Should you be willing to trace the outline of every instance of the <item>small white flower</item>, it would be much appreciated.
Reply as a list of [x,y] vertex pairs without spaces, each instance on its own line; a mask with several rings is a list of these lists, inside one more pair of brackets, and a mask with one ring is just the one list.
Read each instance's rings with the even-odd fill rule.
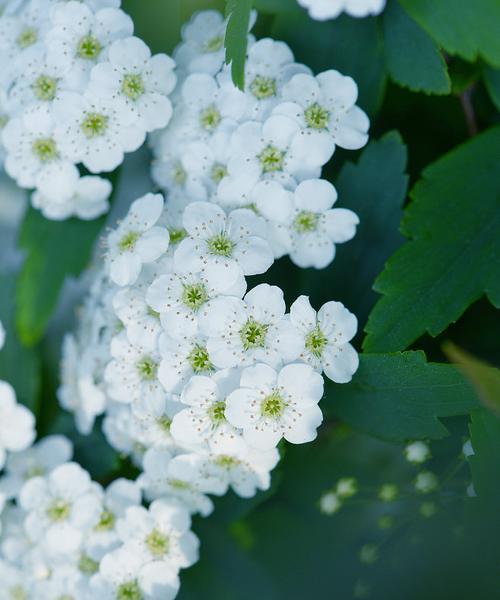
[[317,312],[312,308],[308,296],[300,296],[292,305],[290,309],[290,319],[293,324],[301,333],[305,342],[305,346],[300,358],[320,372],[322,371],[333,381],[337,383],[348,383],[359,366],[359,359],[356,351],[349,342],[357,332],[357,318],[339,302],[329,301]]
[[376,15],[383,11],[385,6],[386,0],[297,0],[300,5],[308,9],[310,15],[313,19],[322,20],[333,19],[337,17],[344,11],[351,16],[356,17],[364,17],[370,15]]
[[209,303],[199,318],[201,331],[208,337],[207,347],[211,362],[219,368],[230,368],[236,366],[246,366],[261,361],[276,367],[285,362],[290,362],[298,358],[304,347],[304,340],[285,314],[286,308],[282,290],[276,286],[262,284],[249,291],[243,300],[232,297],[219,297]]
[[428,444],[422,441],[417,441],[407,444],[404,450],[404,454],[407,461],[416,464],[421,464],[427,461],[431,456],[431,452]]
[[163,447],[171,449],[178,447],[171,433],[171,425],[177,413],[184,407],[178,400],[177,396],[168,394],[163,397],[150,397],[146,396],[132,407],[132,418],[130,431],[135,440],[146,448],[155,447]]
[[437,490],[439,483],[437,476],[433,472],[429,471],[423,471],[418,473],[415,481],[415,489],[419,492],[425,494],[433,492]]
[[17,403],[15,392],[11,385],[4,381],[0,381],[0,471],[3,467],[6,460],[6,451],[17,452],[24,450],[31,445],[35,437],[35,420],[33,414],[25,407]]
[[336,513],[342,507],[342,503],[338,496],[335,492],[330,491],[323,494],[320,498],[319,503],[319,507],[321,512],[326,515],[331,515]]
[[268,365],[258,364],[244,370],[241,377],[240,388],[231,393],[227,399],[226,416],[230,423],[243,429],[244,439],[253,447],[262,450],[274,448],[283,437],[289,442],[297,444],[312,441],[317,435],[316,431],[323,419],[318,403],[323,395],[323,378],[308,365],[296,364],[287,365],[278,373]]
[[156,225],[163,209],[163,197],[158,194],[147,194],[133,203],[125,219],[119,224],[118,228],[110,233],[107,240],[108,249],[107,260],[111,279],[117,284],[121,286],[133,284],[139,277],[143,264],[153,262],[166,252],[169,244],[169,232],[164,228]]
[[142,128],[148,132],[166,126],[172,116],[172,107],[168,96],[175,86],[174,61],[164,53],[151,57],[151,53],[147,45],[136,36],[115,41],[109,48],[108,60],[95,66],[92,70],[90,84],[88,89],[90,93],[106,98],[110,101],[117,97],[123,98],[128,105],[136,114]]
[[235,210],[227,217],[221,208],[209,203],[193,202],[185,210],[183,220],[184,227],[189,236],[181,241],[175,253],[175,264],[181,271],[197,273],[202,270],[213,284],[221,286],[225,284],[230,287],[243,275],[251,275],[263,273],[272,265],[273,258],[269,245],[262,237],[265,233],[265,223],[249,209]]
[[275,107],[273,114],[285,115],[295,120],[301,126],[297,138],[305,152],[310,154],[310,159],[324,165],[331,157],[336,145],[351,150],[358,149],[365,145],[368,139],[369,120],[365,113],[356,105],[358,89],[354,80],[334,70],[328,70],[316,76],[305,74],[297,74],[284,86],[282,103]]

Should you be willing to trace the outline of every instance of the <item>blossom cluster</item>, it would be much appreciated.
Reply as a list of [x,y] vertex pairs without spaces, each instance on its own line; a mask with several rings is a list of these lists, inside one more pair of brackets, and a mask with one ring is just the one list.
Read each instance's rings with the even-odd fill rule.
[[[348,383],[358,366],[358,356],[350,342],[357,332],[357,319],[341,303],[330,301],[316,311],[306,296],[301,296],[287,309],[281,288],[264,283],[248,289],[248,276],[264,274],[278,257],[288,253],[298,265],[324,267],[334,258],[334,243],[350,239],[355,233],[357,215],[346,209],[331,209],[337,195],[332,185],[320,177],[321,167],[331,156],[336,144],[357,148],[366,142],[367,117],[355,105],[355,82],[333,71],[314,78],[306,67],[294,63],[288,46],[272,40],[250,41],[246,92],[235,88],[223,63],[224,19],[217,13],[209,11],[195,15],[183,30],[183,40],[174,55],[179,68],[179,83],[174,95],[174,115],[169,127],[151,138],[155,154],[153,174],[165,194],[149,193],[133,202],[127,215],[106,235],[104,260],[81,310],[76,331],[66,335],[63,346],[62,381],[58,394],[62,406],[74,414],[79,431],[90,433],[98,417],[108,443],[123,455],[128,455],[140,470],[136,483],[147,502],[174,502],[193,514],[209,515],[213,509],[212,496],[221,496],[230,489],[243,498],[270,487],[271,472],[280,460],[279,442],[302,443],[314,440],[323,417],[319,404],[324,392],[324,375],[336,383]],[[314,110],[322,111],[325,127],[315,129],[289,114],[300,109],[298,94],[308,86],[318,94]],[[254,94],[257,85],[271,85],[274,91],[261,97]],[[287,82],[290,102],[283,101]]]
[[84,219],[92,219],[106,212],[112,188],[110,181],[97,174],[113,171],[122,163],[125,153],[134,151],[142,145],[147,134],[168,124],[172,111],[169,95],[175,86],[174,61],[164,53],[153,56],[145,43],[133,35],[132,19],[120,9],[121,0],[28,0],[22,1],[8,0],[0,17],[0,158],[7,173],[23,188],[33,189],[32,204],[48,218],[59,220],[74,216]]
[[154,156],[152,175],[155,182],[166,195],[170,208],[168,227],[174,235],[185,235],[181,221],[183,209],[193,201],[211,202],[228,214],[243,208],[251,210],[265,222],[265,235],[275,259],[287,255],[300,267],[323,268],[333,261],[336,244],[350,240],[355,234],[358,218],[351,210],[333,207],[337,199],[337,193],[333,185],[320,177],[322,167],[330,160],[337,146],[346,149],[359,149],[367,142],[369,119],[356,104],[359,89],[353,79],[334,70],[325,71],[315,76],[307,66],[296,62],[292,52],[286,43],[268,38],[257,40],[249,34],[244,90],[240,90],[232,83],[230,67],[224,65],[224,47],[225,21],[218,12],[207,11],[195,15],[183,30],[183,41],[173,54],[177,65],[178,84],[173,97],[174,113],[168,127],[150,137]]
[[313,19],[320,20],[324,20],[333,19],[339,16],[343,12],[353,17],[363,17],[380,14],[385,9],[386,0],[297,0],[299,4],[308,10],[309,14]]

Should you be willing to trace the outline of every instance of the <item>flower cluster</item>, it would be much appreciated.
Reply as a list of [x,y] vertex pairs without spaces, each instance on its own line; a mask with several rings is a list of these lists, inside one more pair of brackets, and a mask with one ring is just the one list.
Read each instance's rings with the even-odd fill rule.
[[339,16],[343,12],[353,17],[363,17],[380,14],[385,9],[386,0],[297,0],[299,4],[308,10],[309,14],[313,19],[320,20],[324,20],[333,19]]
[[121,0],[31,0],[24,2],[9,0],[0,19],[0,148],[4,157],[4,168],[20,187],[33,189],[32,202],[47,218],[59,220],[74,216],[84,219],[93,219],[107,211],[112,184],[97,174],[112,171],[122,163],[125,153],[136,150],[144,142],[146,134],[167,124],[173,111],[168,97],[175,85],[174,61],[164,54],[152,56],[145,43],[133,35],[133,21],[119,8]]
[[218,12],[197,13],[183,29],[183,41],[174,53],[179,79],[174,98],[174,116],[164,131],[155,133],[151,138],[154,157],[152,177],[166,195],[170,208],[168,227],[175,235],[184,235],[181,219],[183,207],[194,201],[213,203],[228,215],[239,209],[252,210],[265,224],[265,235],[275,259],[287,255],[300,267],[324,268],[333,260],[336,244],[346,242],[354,236],[359,219],[351,210],[333,208],[338,196],[334,186],[320,177],[322,168],[331,158],[337,146],[347,149],[359,149],[367,142],[369,121],[365,113],[356,105],[358,90],[353,79],[334,70],[329,70],[314,76],[308,67],[295,61],[291,50],[285,43],[267,38],[257,41],[249,35],[244,91],[237,89],[232,82],[230,68],[224,65],[223,45],[225,22]]
[[[109,445],[131,458],[140,470],[136,483],[153,508],[158,502],[177,503],[189,512],[206,516],[214,509],[210,495],[220,496],[230,490],[245,498],[270,487],[271,472],[279,460],[279,442],[304,443],[314,439],[323,418],[319,404],[324,390],[323,374],[336,383],[349,382],[358,366],[358,355],[350,343],[357,330],[357,319],[340,302],[328,302],[316,312],[306,295],[298,298],[287,310],[282,289],[264,283],[247,290],[247,276],[265,274],[276,258],[288,253],[299,266],[325,267],[333,259],[335,244],[353,237],[358,218],[349,210],[331,208],[336,199],[335,187],[319,177],[322,165],[330,158],[336,145],[355,148],[366,143],[367,117],[355,105],[356,85],[333,70],[314,78],[305,66],[295,64],[288,46],[271,40],[250,41],[246,92],[235,88],[223,63],[224,19],[216,12],[198,13],[183,30],[183,41],[174,54],[181,74],[170,126],[152,137],[155,154],[153,173],[166,195],[149,193],[134,202],[125,218],[106,236],[104,267],[97,273],[80,315],[76,333],[65,336],[59,397],[62,406],[74,413],[79,431],[88,434],[99,416]],[[321,117],[321,127],[310,127],[313,112]]]

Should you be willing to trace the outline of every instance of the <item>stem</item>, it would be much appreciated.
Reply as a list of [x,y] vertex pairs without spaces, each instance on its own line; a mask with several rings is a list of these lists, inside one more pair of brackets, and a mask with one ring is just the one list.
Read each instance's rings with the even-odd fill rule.
[[465,118],[469,135],[471,137],[475,136],[478,132],[478,127],[475,113],[471,97],[472,90],[468,89],[462,93],[459,97],[461,103]]

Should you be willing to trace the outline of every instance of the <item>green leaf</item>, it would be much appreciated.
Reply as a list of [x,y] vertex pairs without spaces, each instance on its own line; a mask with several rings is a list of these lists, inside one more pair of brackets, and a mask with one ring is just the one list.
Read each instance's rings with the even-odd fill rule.
[[409,240],[389,260],[384,271],[377,279],[374,289],[384,295],[375,306],[367,323],[364,349],[369,352],[382,352],[402,350],[427,331],[434,337],[460,317],[466,308],[485,293],[495,306],[500,307],[500,181],[500,127],[496,127],[474,138],[446,155],[424,170],[422,177],[410,194],[413,201],[406,210],[401,230]]
[[303,9],[299,5],[296,0],[254,0],[253,3],[255,9],[261,13],[266,13],[275,14],[295,12],[302,12],[303,14]]
[[443,350],[449,359],[456,363],[465,376],[471,383],[474,387],[480,400],[489,408],[500,415],[500,370],[476,358],[449,342],[443,346]]
[[19,340],[14,325],[16,280],[14,275],[3,273],[0,277],[0,320],[6,329],[6,339],[4,347],[0,352],[0,379],[8,382],[14,387],[18,400],[36,413],[38,409],[41,380],[41,366],[38,354],[35,350],[24,347]]
[[484,496],[495,502],[498,510],[498,499],[500,495],[500,419],[485,409],[474,411],[471,415],[471,422],[470,429],[472,446],[475,454],[469,458],[470,462],[475,490],[479,497]]
[[375,112],[381,103],[386,79],[382,37],[377,25],[377,20],[373,18],[357,19],[343,15],[336,19],[322,22],[311,20],[304,12],[298,13],[278,14],[275,18],[270,36],[282,40],[290,44],[298,60],[306,64],[316,72],[334,68],[344,74],[353,77],[359,88],[359,103],[362,108],[370,113]]
[[19,335],[22,342],[29,346],[38,342],[43,335],[49,320],[57,305],[60,291],[67,276],[78,276],[88,264],[91,258],[93,245],[105,222],[104,218],[91,221],[83,221],[75,218],[59,222],[46,220],[38,211],[30,207],[27,212],[21,228],[19,245],[28,252],[17,284],[17,299],[18,303],[16,319]]
[[479,406],[475,393],[455,366],[445,364],[427,363],[423,352],[406,352],[390,354],[361,354],[360,359],[360,366],[351,383],[344,385],[331,386],[331,391],[323,401],[322,408],[333,413],[357,429],[384,439],[399,441],[424,438],[435,439],[444,437],[448,432],[438,418],[465,414]]
[[435,94],[446,94],[450,92],[451,87],[446,65],[438,47],[432,39],[406,12],[397,2],[393,1],[387,7],[383,15],[383,25],[385,48],[385,54],[387,70],[393,81],[414,91],[422,91]]
[[400,0],[400,2],[412,17],[449,53],[453,55],[457,54],[470,61],[475,61],[479,56],[494,66],[500,66],[500,37],[499,33],[500,13],[500,2],[496,0],[476,0],[472,2],[468,0]]
[[483,73],[484,81],[490,97],[497,109],[500,110],[500,69],[494,69],[490,67],[485,67]]
[[225,37],[226,59],[226,64],[231,63],[231,71],[234,84],[240,89],[244,89],[244,69],[246,58],[249,26],[252,7],[252,0],[227,0],[227,5],[226,12],[229,18]]
[[301,270],[300,292],[309,295],[317,308],[332,298],[342,302],[357,315],[359,321],[363,325],[377,297],[371,288],[376,277],[389,257],[405,240],[399,232],[399,225],[403,214],[402,208],[407,192],[408,178],[405,172],[407,164],[407,150],[398,132],[389,132],[377,141],[372,141],[364,150],[357,164],[346,163],[334,182],[339,194],[338,206],[351,209],[360,217],[360,223],[354,239],[337,247],[335,260],[329,268],[319,273],[314,269]]

